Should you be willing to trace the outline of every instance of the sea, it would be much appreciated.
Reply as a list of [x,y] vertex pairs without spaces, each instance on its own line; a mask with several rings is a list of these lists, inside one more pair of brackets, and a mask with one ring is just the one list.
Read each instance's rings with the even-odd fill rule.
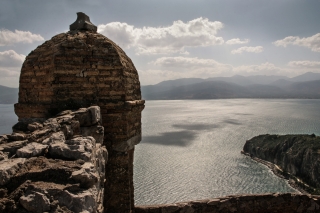
[[[246,141],[259,134],[313,134],[320,135],[320,100],[281,99],[218,99],[216,100],[164,100],[146,101],[146,106],[142,113],[142,141],[135,147],[134,164],[134,179],[135,201],[136,205],[160,204],[220,197],[237,194],[251,194],[297,192],[287,181],[276,176],[265,166],[254,161],[240,153]],[[17,122],[13,109],[13,105],[0,105],[0,134],[11,133],[11,126]]]

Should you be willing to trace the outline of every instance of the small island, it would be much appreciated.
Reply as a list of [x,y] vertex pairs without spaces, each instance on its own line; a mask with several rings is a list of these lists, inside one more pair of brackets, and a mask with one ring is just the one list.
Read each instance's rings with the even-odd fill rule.
[[247,141],[244,146],[242,153],[249,156],[253,159],[268,166],[276,175],[289,180],[289,184],[303,193],[320,194],[320,137],[314,134],[308,135],[271,135],[267,134],[257,136]]

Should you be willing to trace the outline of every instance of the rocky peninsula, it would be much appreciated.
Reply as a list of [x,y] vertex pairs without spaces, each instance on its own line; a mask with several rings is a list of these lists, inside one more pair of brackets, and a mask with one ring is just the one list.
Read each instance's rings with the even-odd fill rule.
[[313,194],[320,194],[320,137],[313,134],[311,135],[271,135],[267,134],[257,136],[247,141],[244,146],[242,153],[249,156],[255,160],[268,166],[278,176],[288,179],[290,184],[291,185],[301,191]]

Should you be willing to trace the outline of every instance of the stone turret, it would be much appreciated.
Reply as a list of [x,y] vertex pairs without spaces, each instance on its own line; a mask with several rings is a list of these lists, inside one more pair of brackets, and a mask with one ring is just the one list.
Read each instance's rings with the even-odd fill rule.
[[15,111],[20,121],[31,119],[47,118],[63,110],[70,110],[97,105],[101,108],[102,121],[105,132],[104,139],[104,144],[107,148],[109,156],[106,172],[104,212],[129,212],[134,208],[133,189],[133,160],[134,146],[141,141],[141,112],[144,107],[144,102],[141,97],[139,77],[135,66],[125,52],[111,40],[96,32],[98,28],[92,24],[88,16],[83,13],[78,13],[78,17],[75,23],[71,24],[69,32],[58,34],[38,47],[27,56],[21,70],[19,92],[19,101],[15,106]]

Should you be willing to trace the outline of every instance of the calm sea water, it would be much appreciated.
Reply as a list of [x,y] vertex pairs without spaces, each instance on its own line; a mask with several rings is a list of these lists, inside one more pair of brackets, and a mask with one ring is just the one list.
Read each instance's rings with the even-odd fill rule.
[[284,192],[291,192],[296,191],[288,185],[286,181],[277,177],[266,167],[253,161],[240,153],[246,141],[254,136],[261,134],[291,134],[314,133],[320,136],[320,100],[277,100],[228,99],[224,100],[193,100],[171,101],[147,101],[142,120],[143,130],[143,138],[141,143],[136,146],[134,166],[135,204],[156,204],[218,197],[233,194],[242,194]]
[[12,126],[17,123],[18,119],[14,112],[14,107],[13,105],[5,104],[0,104],[0,134],[7,134],[12,133]]
[[[246,140],[260,134],[295,134],[314,133],[320,136],[320,100],[283,100],[228,99],[224,100],[193,100],[171,101],[147,101],[142,118],[143,138],[140,144],[136,146],[134,165],[135,204],[156,204],[218,197],[233,194],[244,194],[282,192],[291,192],[296,191],[288,185],[286,181],[277,177],[266,167],[253,161],[240,153]],[[13,105],[0,105],[0,134],[11,132],[11,126],[18,121],[13,111]]]

